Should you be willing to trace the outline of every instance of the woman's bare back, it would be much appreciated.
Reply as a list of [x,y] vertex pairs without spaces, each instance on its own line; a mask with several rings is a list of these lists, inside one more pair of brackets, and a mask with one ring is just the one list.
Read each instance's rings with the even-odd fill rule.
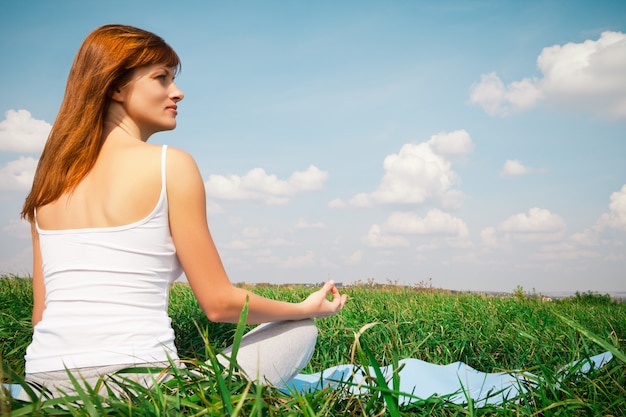
[[157,204],[161,190],[161,146],[152,145],[130,137],[121,132],[113,131],[107,138],[93,168],[74,190],[63,195],[56,201],[37,209],[37,221],[40,228],[46,230],[57,230],[114,227],[128,225],[143,219],[150,214]]

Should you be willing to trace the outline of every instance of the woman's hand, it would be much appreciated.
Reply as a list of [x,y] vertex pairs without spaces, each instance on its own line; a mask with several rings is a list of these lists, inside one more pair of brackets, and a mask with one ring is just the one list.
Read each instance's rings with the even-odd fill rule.
[[[318,318],[330,316],[340,311],[343,307],[347,298],[346,294],[341,295],[331,279],[323,285],[319,290],[309,295],[301,304],[305,307],[306,311],[310,311],[310,317],[314,317]],[[327,298],[329,292],[332,296],[332,301]]]

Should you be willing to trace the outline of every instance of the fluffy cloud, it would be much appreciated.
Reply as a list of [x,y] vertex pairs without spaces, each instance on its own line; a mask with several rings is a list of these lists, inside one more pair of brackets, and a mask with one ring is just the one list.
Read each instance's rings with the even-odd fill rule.
[[587,40],[581,43],[568,43],[544,48],[537,59],[537,66],[542,74],[541,78],[527,78],[505,85],[495,72],[481,75],[481,81],[471,89],[470,102],[481,106],[490,115],[505,115],[514,111],[527,109],[542,101],[557,107],[582,109],[614,119],[626,119],[626,34],[618,32],[604,32],[597,41]]
[[29,190],[32,185],[34,175],[38,162],[37,160],[31,157],[21,157],[17,160],[11,161],[0,168],[0,190]]
[[388,247],[405,247],[410,245],[408,239],[403,236],[398,236],[388,235],[384,233],[380,225],[372,225],[369,230],[367,235],[364,237],[363,242],[367,245],[373,247],[383,248]]
[[505,177],[514,176],[518,176],[527,174],[531,172],[531,168],[524,166],[520,161],[516,160],[507,160],[505,163],[503,168],[501,172],[501,176]]
[[207,197],[225,200],[248,200],[259,201],[269,204],[285,204],[296,194],[307,191],[312,191],[321,189],[329,174],[312,165],[307,170],[294,172],[287,180],[282,180],[273,175],[269,175],[261,168],[253,169],[243,176],[235,175],[224,176],[220,175],[210,175],[205,184]]
[[440,210],[436,209],[432,209],[422,218],[411,212],[393,212],[383,224],[382,229],[388,233],[401,234],[436,235],[443,235],[456,236],[466,238],[469,234],[468,229],[464,221]]
[[40,153],[42,150],[51,128],[50,124],[42,120],[38,120],[33,118],[30,112],[26,110],[8,110],[5,114],[5,120],[0,122],[0,151],[20,152],[31,153]]
[[388,155],[383,161],[384,175],[377,189],[370,193],[358,193],[346,202],[339,199],[334,200],[329,203],[330,207],[339,208],[347,206],[360,207],[367,207],[377,204],[422,204],[429,200],[437,200],[447,207],[459,205],[462,195],[458,190],[450,190],[458,178],[445,155],[464,155],[472,150],[472,142],[470,136],[465,130],[448,133],[441,133],[432,137],[429,141],[416,144],[404,144],[397,154]]
[[596,251],[580,249],[570,244],[564,243],[551,245],[543,245],[540,252],[530,255],[531,260],[532,259],[547,261],[571,260],[590,259],[597,259],[602,257],[602,254]]
[[501,222],[497,227],[487,227],[481,231],[481,237],[483,244],[488,247],[496,247],[511,241],[526,242],[549,242],[559,240],[563,238],[566,227],[566,223],[559,215],[552,213],[548,210],[535,207],[530,209],[527,213],[518,213]]
[[395,204],[399,203],[410,204],[420,204],[431,198],[444,194],[452,185],[456,178],[456,174],[452,171],[450,162],[434,152],[427,143],[407,144],[401,148],[399,153],[390,155],[385,158],[383,164],[385,173],[377,190],[370,194],[370,198],[375,202],[385,204]]
[[578,246],[596,246],[600,244],[601,240],[599,229],[596,224],[596,227],[589,228],[581,232],[572,234],[567,240],[572,244]]
[[623,259],[623,255],[610,254],[604,255],[599,251],[592,249],[594,248],[612,246],[622,246],[622,242],[614,239],[609,229],[621,231],[626,231],[626,184],[619,191],[612,193],[610,197],[609,212],[602,214],[596,223],[582,232],[574,233],[562,241],[557,243],[551,243],[542,245],[541,252],[533,255],[533,259],[550,260],[563,260],[591,258],[603,258],[608,261],[613,261]]
[[472,87],[470,98],[471,103],[480,105],[489,115],[505,115],[509,113],[513,110],[522,110],[533,106],[539,100],[543,97],[543,93],[538,86],[540,80],[536,79],[525,79],[521,81],[514,82],[507,86],[500,79],[495,72],[481,75],[481,82]]
[[520,213],[510,217],[499,225],[499,230],[506,232],[517,233],[550,233],[563,230],[566,226],[564,220],[559,216],[550,212],[549,210],[535,207],[530,209],[528,213]]
[[611,228],[626,231],[626,184],[622,186],[620,191],[612,193],[610,197],[609,212],[602,215],[597,223],[600,228]]
[[382,225],[373,224],[364,240],[365,245],[376,247],[394,247],[409,246],[410,243],[406,235],[416,235],[447,238],[446,242],[429,242],[436,249],[444,246],[453,247],[468,247],[467,239],[469,232],[464,221],[438,209],[432,209],[423,218],[411,212],[393,212]]
[[444,132],[434,135],[433,135],[427,143],[435,153],[442,155],[465,155],[469,153],[473,150],[473,144],[470,136],[468,132],[464,130],[459,130],[448,133]]
[[602,214],[596,223],[582,232],[572,234],[567,240],[572,244],[578,246],[585,246],[589,247],[610,244],[611,240],[606,238],[607,229],[626,231],[626,184],[624,184],[620,191],[614,192],[610,195],[609,212]]

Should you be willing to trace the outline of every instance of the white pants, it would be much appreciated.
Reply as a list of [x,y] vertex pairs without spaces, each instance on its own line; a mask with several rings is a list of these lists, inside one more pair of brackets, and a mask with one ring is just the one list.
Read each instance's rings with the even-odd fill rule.
[[[287,321],[267,323],[259,326],[243,336],[237,354],[237,363],[239,367],[246,375],[248,379],[278,387],[282,387],[302,370],[309,363],[315,347],[317,336],[317,327],[311,319],[297,321]],[[228,367],[229,361],[225,356],[218,356],[219,360],[224,366]],[[223,350],[223,355],[230,356],[232,350],[232,346]]]
[[[238,350],[236,362],[239,367],[249,379],[260,383],[282,387],[307,365],[313,353],[317,337],[317,327],[311,319],[296,321],[287,321],[267,323],[257,327],[243,336]],[[65,370],[27,374],[25,379],[37,394],[44,387],[51,391],[53,396],[75,393],[75,389]],[[126,368],[143,367],[168,368],[170,363],[150,363],[148,364],[130,364],[70,369],[71,374],[82,384],[86,383],[93,388],[101,377],[109,375]],[[151,386],[155,380],[160,381],[166,374],[159,375],[142,373],[123,373],[121,377],[135,381],[145,386]],[[5,386],[14,398],[30,402],[30,398],[22,387],[13,384]],[[225,349],[218,358],[221,364],[227,367],[232,350],[232,346]],[[122,391],[113,384],[107,385],[116,392]],[[106,394],[104,386],[99,393]]]

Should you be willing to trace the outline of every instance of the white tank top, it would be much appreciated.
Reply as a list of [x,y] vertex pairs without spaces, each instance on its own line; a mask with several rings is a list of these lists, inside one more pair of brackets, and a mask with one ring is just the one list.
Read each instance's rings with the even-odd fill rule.
[[128,225],[116,227],[61,230],[41,230],[37,224],[39,236],[46,296],[45,307],[41,321],[35,326],[32,342],[26,350],[25,373],[33,373],[84,367],[146,363],[178,359],[174,342],[174,334],[168,314],[169,287],[182,273],[169,228],[166,182],[166,146],[163,146],[161,162],[162,187],[159,199],[153,211],[143,219]]

